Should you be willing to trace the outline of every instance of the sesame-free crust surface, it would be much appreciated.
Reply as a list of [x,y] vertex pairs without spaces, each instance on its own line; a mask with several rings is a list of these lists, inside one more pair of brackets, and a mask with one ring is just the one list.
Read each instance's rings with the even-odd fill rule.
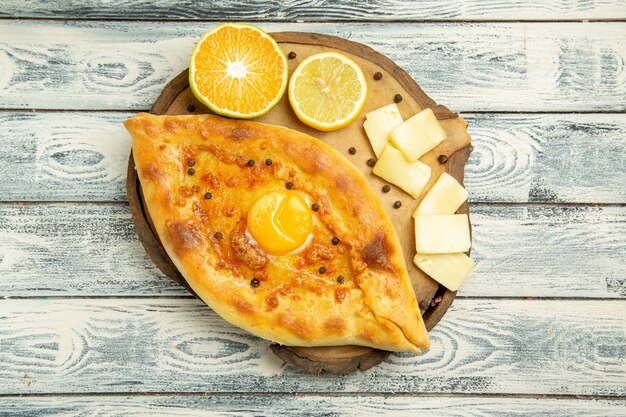
[[[141,112],[124,123],[132,138],[134,160],[146,206],[158,236],[167,253],[192,289],[215,311],[228,321],[256,335],[288,346],[314,346],[361,345],[391,351],[423,352],[429,348],[428,336],[407,271],[399,241],[389,218],[367,181],[357,169],[334,149],[313,137],[284,127],[207,115],[157,116]],[[269,256],[247,233],[247,219],[251,208],[258,199],[273,192],[299,196],[306,201],[313,218],[310,240],[300,252]]]
[[[427,188],[431,187],[442,172],[448,172],[462,183],[464,170],[471,149],[470,140],[466,129],[467,123],[455,113],[437,104],[425,94],[413,80],[390,60],[366,46],[335,37],[308,33],[282,32],[272,34],[286,53],[294,51],[298,57],[288,60],[291,72],[301,60],[314,53],[331,50],[346,54],[359,64],[366,75],[369,93],[363,112],[356,121],[347,127],[333,132],[319,132],[304,125],[297,119],[291,110],[286,96],[267,114],[255,120],[289,127],[312,135],[333,147],[350,160],[367,178],[390,217],[400,240],[409,274],[419,302],[427,328],[431,330],[441,318],[453,300],[455,293],[448,291],[414,266],[412,258],[415,249],[411,213],[420,200],[414,200],[393,185],[388,193],[381,192],[384,181],[373,175],[366,161],[374,156],[362,127],[365,112],[393,102],[395,94],[400,94],[403,100],[397,105],[405,119],[424,108],[429,107],[433,109],[449,138],[421,159],[433,169],[433,174]],[[363,347],[345,346],[315,348],[272,345],[273,351],[284,360],[310,372],[350,373],[358,369],[364,370],[384,360],[388,352]],[[139,237],[151,258],[166,275],[193,292],[167,256],[150,226],[149,217],[144,209],[132,155],[129,161],[127,189],[135,223]],[[178,114],[209,113],[208,109],[197,101],[188,87],[186,70],[167,84],[150,111],[156,114]],[[447,162],[441,164],[436,160],[439,155],[447,155]],[[459,209],[457,213],[469,213],[467,202]],[[393,209],[394,201],[402,201],[401,209]],[[378,71],[384,76],[379,80],[374,80],[373,75]],[[353,155],[347,151],[351,147],[356,147],[357,153]]]

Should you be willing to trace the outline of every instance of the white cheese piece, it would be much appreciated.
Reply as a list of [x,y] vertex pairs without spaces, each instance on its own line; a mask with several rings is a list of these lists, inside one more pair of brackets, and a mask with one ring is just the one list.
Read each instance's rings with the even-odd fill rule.
[[363,126],[376,156],[379,157],[389,141],[389,135],[394,129],[402,124],[403,120],[396,104],[391,104],[369,112],[365,115],[366,119]]
[[417,253],[426,254],[455,253],[468,251],[471,245],[470,237],[468,216],[463,214],[420,216],[415,217],[415,227],[416,249]]
[[432,278],[451,291],[457,291],[473,269],[475,264],[473,260],[463,253],[453,253],[449,254],[416,254],[414,258],[414,262],[416,266]]
[[389,138],[390,142],[399,149],[409,161],[414,161],[418,159],[436,146],[446,138],[445,132],[436,118],[432,110],[428,108],[413,116],[405,121],[391,132]]
[[428,182],[431,174],[431,168],[427,165],[419,161],[410,162],[405,159],[400,151],[389,144],[384,150],[373,169],[373,173],[402,189],[414,198],[420,197],[419,196]]
[[467,199],[469,194],[465,188],[452,176],[444,172],[438,179],[433,186],[428,192],[413,213],[413,217],[420,215],[433,215],[454,214],[457,210]]

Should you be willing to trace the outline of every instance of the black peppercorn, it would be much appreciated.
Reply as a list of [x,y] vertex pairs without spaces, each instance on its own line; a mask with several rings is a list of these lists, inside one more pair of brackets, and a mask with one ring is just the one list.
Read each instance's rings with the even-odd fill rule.
[[194,112],[195,110],[195,106],[193,104],[189,104],[187,107],[188,112]]
[[190,167],[187,171],[188,174],[190,175],[194,175],[195,173],[195,169],[191,168]]
[[444,164],[448,162],[448,157],[445,155],[439,155],[438,157],[438,161],[440,164]]
[[402,202],[398,200],[394,202],[393,206],[395,209],[399,209],[402,205]]
[[391,187],[387,184],[385,184],[382,188],[382,192],[387,193],[391,190]]
[[322,266],[322,267],[319,268],[319,273],[321,274],[325,274],[326,272],[326,268]]
[[260,285],[260,281],[256,278],[253,278],[250,283],[252,287],[258,287]]
[[195,161],[193,159],[189,159],[191,160],[188,160],[187,164],[189,167],[193,167],[195,165]]
[[255,161],[251,159],[251,160],[248,161],[247,164],[249,167],[253,167],[255,163]]
[[367,164],[369,167],[373,167],[376,163],[376,160],[373,158],[371,158],[367,160]]
[[216,232],[214,235],[215,238],[219,240],[223,239],[223,234],[220,232]]
[[375,78],[373,79],[378,81],[378,80],[382,79],[383,75],[381,72],[376,72],[373,77],[373,78]]
[[312,203],[311,209],[315,212],[317,212],[319,209],[319,205],[315,203],[313,205]]
[[357,151],[355,147],[350,147],[349,150],[348,150],[351,155],[353,155],[357,153]]
[[211,192],[207,192],[204,194],[204,198],[206,199],[210,199],[212,198],[212,194]]
[[267,166],[271,166],[273,162],[271,159],[267,159],[266,158],[265,163]]
[[294,59],[298,56],[297,55],[295,52],[291,51],[290,53],[289,51],[288,58],[290,59]]
[[341,275],[340,274],[337,278],[337,282],[340,284],[343,284],[345,280],[343,276]]
[[286,188],[290,190],[294,187],[294,184],[291,182],[287,182],[286,184]]
[[332,244],[334,245],[338,245],[340,241],[337,237],[333,237],[331,241]]
[[400,103],[403,99],[403,98],[400,94],[396,94],[394,97],[394,102],[396,103]]

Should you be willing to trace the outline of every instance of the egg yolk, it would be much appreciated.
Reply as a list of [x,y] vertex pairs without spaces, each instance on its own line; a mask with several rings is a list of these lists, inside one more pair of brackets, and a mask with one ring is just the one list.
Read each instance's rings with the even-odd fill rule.
[[263,250],[272,255],[283,255],[293,251],[304,244],[311,232],[312,226],[312,213],[305,200],[294,192],[280,192],[276,191],[266,195],[257,200],[249,211],[247,219],[247,227],[248,231]]

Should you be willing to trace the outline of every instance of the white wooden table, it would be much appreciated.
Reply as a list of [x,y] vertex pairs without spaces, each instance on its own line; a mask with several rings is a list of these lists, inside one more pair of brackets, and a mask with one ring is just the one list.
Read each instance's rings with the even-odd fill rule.
[[[555,416],[626,415],[626,2],[622,0],[543,1],[539,0],[419,1],[400,0],[230,1],[161,0],[152,5],[140,0],[58,1],[0,0],[0,416],[85,415],[205,415],[212,413],[271,415],[458,415]],[[269,344],[226,323],[159,272],[145,254],[134,232],[123,186],[130,142],[120,122],[135,112],[148,109],[166,82],[185,68],[195,39],[218,21],[252,21],[269,31],[295,30],[333,34],[370,45],[405,68],[434,99],[467,117],[475,149],[466,170],[466,185],[470,189],[476,269],[443,321],[432,332],[432,350],[423,356],[395,355],[370,371],[347,376],[306,375],[284,366],[268,350]]]

